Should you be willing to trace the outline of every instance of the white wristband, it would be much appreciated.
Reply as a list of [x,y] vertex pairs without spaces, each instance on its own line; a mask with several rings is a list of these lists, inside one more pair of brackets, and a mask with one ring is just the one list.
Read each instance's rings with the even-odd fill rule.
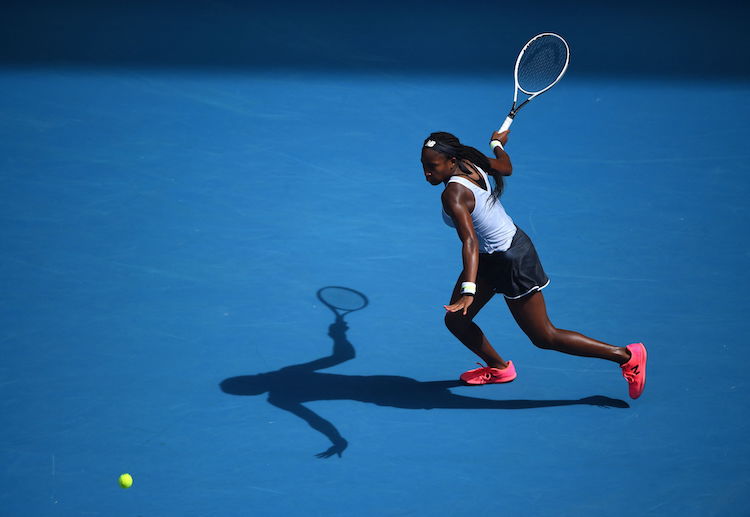
[[501,150],[504,150],[504,148],[502,144],[499,140],[492,140],[490,143],[490,147],[493,153],[496,147],[500,147]]
[[476,283],[472,282],[463,282],[461,285],[461,294],[464,295],[475,295],[476,293]]

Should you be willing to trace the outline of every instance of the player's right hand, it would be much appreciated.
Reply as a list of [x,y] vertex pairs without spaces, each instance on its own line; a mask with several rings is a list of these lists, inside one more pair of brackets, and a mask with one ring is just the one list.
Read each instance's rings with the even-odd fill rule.
[[492,135],[490,141],[495,140],[496,140],[500,141],[503,146],[505,146],[508,140],[509,132],[511,131],[507,130],[502,132],[495,131]]

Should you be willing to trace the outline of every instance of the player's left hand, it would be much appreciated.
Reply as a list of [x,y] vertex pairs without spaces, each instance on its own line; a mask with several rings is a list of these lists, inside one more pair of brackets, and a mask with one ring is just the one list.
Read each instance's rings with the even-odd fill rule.
[[447,311],[451,312],[455,312],[462,311],[463,315],[467,314],[468,307],[472,304],[474,300],[474,296],[462,296],[456,303],[449,305],[445,305],[444,307]]

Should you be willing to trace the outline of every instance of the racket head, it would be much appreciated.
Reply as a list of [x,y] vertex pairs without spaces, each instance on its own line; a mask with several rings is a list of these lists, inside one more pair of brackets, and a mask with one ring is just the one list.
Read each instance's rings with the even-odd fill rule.
[[515,67],[515,76],[516,88],[528,95],[533,96],[539,95],[553,86],[561,79],[567,70],[570,59],[570,51],[568,43],[558,34],[548,32],[536,35],[524,46],[518,56]]
[[320,301],[334,312],[338,316],[342,316],[351,312],[363,309],[369,304],[368,298],[362,293],[356,290],[350,288],[338,286],[328,286],[322,288],[317,291],[317,296]]

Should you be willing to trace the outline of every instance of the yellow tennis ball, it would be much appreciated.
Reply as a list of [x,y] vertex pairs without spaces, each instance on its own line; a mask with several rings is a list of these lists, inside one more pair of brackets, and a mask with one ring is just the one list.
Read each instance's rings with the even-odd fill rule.
[[122,488],[126,489],[131,487],[133,483],[133,480],[130,474],[124,473],[126,474],[122,474],[119,478],[119,483]]

